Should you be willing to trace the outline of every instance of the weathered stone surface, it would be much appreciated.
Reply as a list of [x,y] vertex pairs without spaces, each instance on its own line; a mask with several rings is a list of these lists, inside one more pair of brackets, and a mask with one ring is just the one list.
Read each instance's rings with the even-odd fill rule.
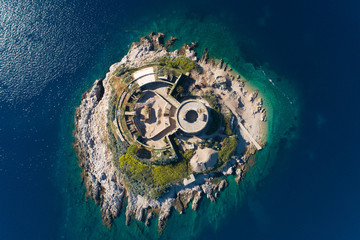
[[228,183],[227,182],[225,179],[223,179],[218,186],[218,191],[221,191],[225,188],[223,187],[226,187]]
[[159,215],[158,224],[158,231],[161,232],[162,232],[166,225],[166,222],[169,216],[170,216],[170,212],[173,205],[175,201],[174,199],[167,199],[161,206]]
[[[110,94],[109,85],[106,80],[97,80],[94,84],[92,89],[84,94],[81,104],[76,111],[75,120],[75,129],[74,134],[76,141],[74,145],[77,150],[78,155],[81,160],[80,166],[83,168],[84,183],[87,189],[87,193],[90,198],[94,199],[96,204],[100,205],[104,223],[110,225],[113,219],[119,215],[125,193],[123,185],[119,183],[118,175],[115,166],[113,165],[111,152],[107,150],[104,140],[106,137],[106,116],[108,108],[108,104],[107,100]],[[107,176],[113,176],[109,179]]]
[[219,63],[218,64],[218,68],[221,69],[222,69],[223,65],[223,59],[220,59]]
[[203,54],[203,55],[200,60],[200,62],[202,62],[207,63],[207,62],[209,58],[209,54],[207,50],[207,48],[205,48]]
[[155,214],[153,212],[149,212],[147,215],[145,222],[145,225],[148,226],[152,223],[150,222],[152,218],[153,218]]
[[199,202],[200,201],[202,196],[202,192],[201,191],[197,191],[194,198],[192,205],[192,209],[195,211],[197,210]]

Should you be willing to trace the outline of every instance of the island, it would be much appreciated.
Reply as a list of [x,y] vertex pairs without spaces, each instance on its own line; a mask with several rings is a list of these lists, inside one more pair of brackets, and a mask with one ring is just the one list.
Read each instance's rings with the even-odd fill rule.
[[236,182],[240,182],[249,168],[248,159],[257,151],[261,150],[266,143],[268,125],[266,119],[265,100],[247,79],[233,69],[221,59],[210,58],[206,48],[199,59],[195,50],[197,43],[185,44],[179,49],[171,51],[176,38],[171,36],[166,42],[164,33],[151,33],[131,45],[129,52],[119,62],[112,65],[105,78],[96,80],[91,89],[84,94],[75,115],[74,144],[82,170],[82,177],[88,196],[100,206],[104,224],[110,226],[121,211],[126,202],[126,225],[130,224],[133,219],[144,222],[148,226],[157,213],[158,217],[158,232],[162,232],[173,208],[181,213],[190,205],[195,212],[203,195],[214,203],[228,183],[224,176],[233,175]]

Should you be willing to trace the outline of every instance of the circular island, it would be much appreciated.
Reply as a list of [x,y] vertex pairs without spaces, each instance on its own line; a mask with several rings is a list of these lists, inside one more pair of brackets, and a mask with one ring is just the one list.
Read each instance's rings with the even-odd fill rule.
[[80,105],[77,109],[75,119],[74,142],[83,172],[82,177],[88,196],[101,206],[103,222],[110,226],[115,218],[119,216],[127,197],[126,214],[126,225],[133,219],[144,221],[147,226],[158,213],[158,231],[163,230],[173,207],[181,213],[191,203],[191,209],[196,210],[202,195],[214,202],[228,181],[222,175],[233,175],[237,183],[243,179],[249,157],[265,145],[267,131],[266,112],[264,101],[259,92],[249,85],[248,81],[221,60],[209,58],[207,50],[199,60],[194,50],[195,44],[185,44],[180,49],[170,52],[170,47],[175,40],[172,36],[164,45],[164,33],[152,33],[132,44],[128,54],[118,63],[113,64],[105,78],[97,80],[91,89],[84,94]]

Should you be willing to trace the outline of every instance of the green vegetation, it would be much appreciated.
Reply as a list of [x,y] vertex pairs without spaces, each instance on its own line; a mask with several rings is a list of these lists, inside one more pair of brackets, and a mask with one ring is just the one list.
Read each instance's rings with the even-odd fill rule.
[[130,73],[131,72],[126,72],[123,76],[123,80],[127,83],[131,82],[133,79]]
[[162,151],[162,153],[161,157],[165,159],[171,157],[173,154],[173,152],[169,150],[164,150],[166,151]]
[[107,145],[110,150],[114,155],[117,158],[122,155],[126,152],[126,147],[125,145],[120,139],[115,132],[117,127],[115,126],[113,122],[115,119],[116,110],[117,96],[116,96],[114,88],[112,88],[111,92],[111,96],[108,103],[109,105],[109,109],[107,113],[107,122],[106,126],[107,126],[108,137],[108,141]]
[[186,161],[182,161],[175,163],[164,165],[152,165],[146,164],[129,155],[130,154],[125,154],[119,158],[118,162],[118,166],[121,172],[125,174],[129,187],[131,191],[139,193],[140,192],[148,196],[153,197],[157,197],[161,195],[166,189],[169,185],[178,183],[179,182],[190,174],[188,164]]
[[148,160],[152,158],[153,157],[151,151],[145,147],[144,146],[140,146],[139,150],[138,151],[136,156],[140,158],[146,160],[144,159],[148,159]]
[[148,182],[147,176],[151,175],[150,174],[149,166],[132,157],[128,154],[125,154],[119,158],[119,167],[126,173],[128,178],[132,178],[135,179],[139,181]]
[[178,182],[189,175],[188,169],[188,165],[186,161],[181,161],[179,162],[174,164],[162,165],[154,165],[152,168],[152,172],[154,181],[156,185],[163,186],[169,184],[174,184]]
[[137,145],[135,144],[133,144],[129,146],[127,150],[128,153],[133,156],[137,156],[139,149]]
[[109,108],[108,113],[107,111],[107,115],[108,121],[114,121],[116,112],[117,96],[115,93],[115,91],[113,87],[111,90],[111,97],[110,97],[108,102]]
[[218,153],[219,160],[224,163],[228,161],[233,154],[236,148],[238,143],[237,139],[235,135],[228,137],[223,140],[221,149]]
[[178,155],[179,156],[183,158],[184,153],[181,149],[179,140],[176,138],[171,137],[171,139],[169,136],[170,141],[172,140],[174,144],[174,148],[176,149],[174,149]]
[[185,89],[181,86],[177,86],[176,89],[176,93],[181,96],[183,94],[184,90]]
[[183,97],[184,95],[184,90],[183,86],[179,85],[177,87],[176,85],[175,92],[174,90],[172,94],[175,99],[179,99]]
[[203,97],[209,104],[211,108],[215,110],[216,112],[220,113],[221,107],[216,97],[213,93],[210,92],[204,96]]
[[120,76],[122,75],[129,70],[128,67],[124,67],[122,64],[115,72],[115,75],[119,77]]
[[225,127],[224,132],[225,135],[229,135],[229,136],[233,135],[233,131],[231,129],[231,123],[230,125],[232,115],[233,114],[229,113],[225,115],[223,119],[223,123],[224,127]]
[[126,148],[125,144],[121,141],[117,135],[115,136],[113,133],[113,128],[115,128],[112,123],[108,122],[107,124],[108,136],[108,141],[109,141],[107,145],[110,150],[114,155],[115,158],[117,158],[124,154],[126,152]]
[[157,76],[163,76],[164,74],[164,67],[160,66],[158,68],[157,66],[157,71],[156,72]]
[[180,56],[175,58],[167,56],[159,59],[158,60],[159,65],[161,66],[165,66],[177,69],[179,69],[185,72],[188,72],[192,70],[197,68],[196,64],[190,59],[184,56]]
[[[137,99],[141,98],[142,92],[137,83],[128,85],[133,79],[131,74],[139,69],[131,69],[123,66],[118,68],[112,83],[114,88],[109,101],[108,121],[107,126],[109,138],[108,147],[114,155],[114,161],[117,167],[122,174],[127,188],[130,192],[153,198],[161,196],[171,185],[180,183],[185,178],[191,174],[191,169],[189,165],[189,161],[195,153],[195,149],[189,149],[184,151],[178,139],[174,137],[165,138],[164,141],[167,145],[173,145],[175,148],[161,149],[154,149],[144,146],[141,136],[138,132],[133,130],[130,122],[131,118],[124,115],[125,111],[133,111]],[[219,167],[227,162],[234,153],[238,142],[230,127],[231,114],[224,116],[220,113],[222,109],[217,97],[213,91],[208,91],[203,98],[208,102],[211,107],[211,122],[206,134],[212,134],[216,132],[222,124],[225,128],[224,133],[230,136],[223,139],[223,136],[214,137],[214,140],[205,141],[197,144],[199,148],[209,147],[218,150],[219,158],[217,165]],[[199,71],[198,65],[190,59],[184,56],[172,57],[168,55],[157,59],[150,64],[157,67],[157,76],[167,75],[173,83],[181,73],[182,74],[176,86],[171,89],[171,95],[178,99],[188,95],[188,89],[192,82],[184,82],[190,80],[184,73],[193,70]],[[122,91],[126,91],[128,95],[124,98],[118,112],[116,112],[116,105],[120,96]],[[121,126],[121,130],[122,135],[127,141],[122,142],[116,132],[118,126]],[[146,115],[150,114],[150,109],[145,108]],[[114,122],[117,116],[118,122]],[[137,141],[134,141],[134,135]]]
[[194,149],[190,149],[186,150],[183,156],[185,160],[189,161],[193,155],[195,151]]
[[156,71],[157,76],[161,76],[168,75],[168,77],[170,80],[174,78],[182,72],[178,69],[174,69],[165,65],[164,66],[158,65],[159,63],[155,63],[159,66],[157,66],[157,73]]

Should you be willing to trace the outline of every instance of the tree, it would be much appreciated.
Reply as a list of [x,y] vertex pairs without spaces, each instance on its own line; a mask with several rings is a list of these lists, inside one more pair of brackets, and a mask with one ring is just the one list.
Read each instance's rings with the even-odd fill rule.
[[190,149],[186,150],[184,154],[184,157],[186,160],[190,160],[194,153],[194,149]]
[[176,91],[178,96],[181,96],[184,90],[185,89],[181,86],[177,86]]
[[135,144],[133,144],[129,146],[127,150],[127,151],[130,155],[135,156],[137,155],[139,149],[137,145]]

